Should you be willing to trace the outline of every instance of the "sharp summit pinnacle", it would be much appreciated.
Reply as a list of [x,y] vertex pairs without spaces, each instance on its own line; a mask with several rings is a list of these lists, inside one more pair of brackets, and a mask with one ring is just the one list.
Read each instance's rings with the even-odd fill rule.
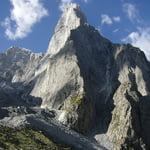
[[47,52],[48,53],[52,55],[56,54],[65,44],[65,43],[70,35],[71,30],[77,29],[79,26],[83,26],[83,25],[87,24],[87,20],[84,14],[80,8],[80,6],[76,4],[70,4],[64,11],[60,19],[59,20],[57,25],[55,29],[55,32],[50,42]]

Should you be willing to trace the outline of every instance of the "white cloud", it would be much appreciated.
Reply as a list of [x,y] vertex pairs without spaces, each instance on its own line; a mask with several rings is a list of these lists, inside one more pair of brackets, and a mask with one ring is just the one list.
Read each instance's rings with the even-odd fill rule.
[[123,41],[128,42],[132,44],[137,47],[138,47],[145,52],[145,53],[149,61],[150,59],[150,27],[146,28],[137,28],[139,29],[135,32],[130,33],[124,40],[123,38]]
[[102,14],[101,17],[101,24],[113,24],[113,22],[120,22],[120,20],[121,20],[119,16],[112,17],[112,19],[109,15],[105,14]]
[[111,18],[107,15],[106,14],[102,14],[101,17],[101,24],[112,24],[113,23]]
[[120,22],[120,20],[121,20],[119,16],[115,16],[114,18],[113,16],[113,20],[116,22]]
[[126,14],[127,16],[130,20],[131,21],[133,22],[134,20],[138,20],[138,9],[137,11],[136,6],[130,3],[127,3],[123,4],[123,10]]
[[6,30],[5,33],[8,37],[9,39],[14,40],[23,38],[27,36],[32,30],[33,25],[40,21],[43,17],[48,15],[48,11],[44,8],[41,2],[41,0],[10,0],[10,1],[13,6],[13,7],[10,11],[10,17],[5,18],[5,21],[2,23],[5,28],[6,26]]
[[[63,10],[69,5],[75,1],[73,0],[60,0],[59,10],[60,9],[61,11],[65,11]],[[80,0],[86,3],[88,3],[90,1],[88,0]]]

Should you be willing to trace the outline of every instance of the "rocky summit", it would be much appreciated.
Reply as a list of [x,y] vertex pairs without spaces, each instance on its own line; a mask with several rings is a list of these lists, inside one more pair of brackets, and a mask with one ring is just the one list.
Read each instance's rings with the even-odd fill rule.
[[0,125],[15,128],[23,128],[29,126],[43,131],[57,142],[62,144],[66,144],[75,149],[96,150],[150,150],[150,134],[149,134],[150,120],[150,64],[141,50],[129,44],[115,44],[102,36],[93,26],[89,25],[87,20],[80,7],[76,4],[70,4],[65,10],[57,24],[54,34],[49,44],[46,54],[35,54],[31,51],[23,48],[15,47],[11,47],[4,53],[0,54]]

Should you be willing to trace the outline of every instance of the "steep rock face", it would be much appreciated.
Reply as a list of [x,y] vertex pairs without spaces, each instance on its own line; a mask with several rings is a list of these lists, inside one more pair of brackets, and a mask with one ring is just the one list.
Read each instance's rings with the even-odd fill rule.
[[32,77],[34,77],[35,70],[37,66],[38,65],[40,60],[43,56],[43,54],[35,54],[31,51],[24,48],[15,47],[11,47],[4,53],[0,54],[0,76],[8,81],[13,82],[24,82],[30,80],[31,80]]
[[117,46],[116,50],[114,54],[115,59],[117,68],[118,68],[118,79],[120,83],[120,84],[113,97],[115,107],[112,113],[112,119],[109,126],[108,133],[107,133],[114,144],[116,149],[118,150],[123,149],[146,149],[148,148],[144,145],[146,144],[147,145],[149,140],[149,136],[144,136],[143,132],[148,129],[147,126],[149,123],[149,119],[145,120],[147,121],[143,121],[143,116],[144,117],[143,113],[145,113],[143,107],[149,107],[150,101],[145,102],[145,97],[150,94],[149,93],[150,88],[149,85],[150,80],[149,79],[150,72],[149,71],[149,63],[146,59],[143,53],[138,49],[131,47],[133,46],[127,45],[120,45],[122,46]]
[[43,56],[43,54],[35,54],[31,51],[24,48],[15,47],[11,47],[4,53],[0,54],[0,107],[5,106],[22,105],[23,101],[30,101],[32,98],[28,94],[33,85],[34,84],[30,85],[32,83],[35,73],[36,68],[39,63],[39,62]]
[[[65,124],[78,131],[84,133],[86,133],[95,122],[101,124],[104,133],[108,131],[107,135],[114,144],[116,149],[125,149],[141,147],[141,149],[145,147],[145,143],[148,143],[150,137],[143,138],[142,133],[148,130],[143,128],[144,125],[141,119],[145,119],[143,113],[147,113],[142,109],[146,106],[141,106],[141,102],[143,105],[143,97],[149,95],[149,81],[149,64],[144,55],[140,50],[129,45],[121,45],[113,44],[102,36],[91,26],[87,22],[79,7],[73,4],[65,11],[57,25],[54,36],[53,36],[46,54],[41,61],[38,69],[36,72],[36,83],[31,93],[32,96],[42,97],[42,108],[53,108],[61,111],[60,115],[58,119]],[[148,120],[145,124],[149,124]],[[61,35],[63,34],[65,38]]]
[[50,53],[48,54],[53,55],[57,53],[65,46],[65,44],[69,37],[70,36],[71,30],[77,29],[78,27],[87,23],[87,19],[86,18],[82,12],[79,6],[75,4],[71,4],[68,8],[66,8],[61,17],[55,29],[55,32],[49,44],[48,50],[47,53]]
[[[91,127],[95,120],[95,115],[101,114],[98,119],[100,119],[105,116],[106,118],[106,113],[104,116],[104,109],[107,105],[109,98],[113,91],[116,83],[112,84],[113,74],[110,77],[111,68],[112,54],[112,46],[111,42],[101,36],[95,28],[91,26],[87,23],[85,18],[80,9],[77,5],[73,4],[68,8],[66,10],[62,16],[56,27],[56,30],[49,47],[46,55],[41,61],[39,68],[36,72],[37,77],[37,81],[31,93],[32,96],[42,97],[42,108],[53,108],[58,109],[62,111],[59,120],[69,125],[76,130],[82,132],[86,132]],[[81,102],[74,105],[71,102],[74,97],[82,97]],[[107,92],[107,95],[103,94]],[[97,107],[95,111],[95,106]],[[86,121],[83,119],[86,118]]]
[[141,123],[142,121],[141,126],[141,135],[143,139],[146,144],[147,149],[149,149],[150,147],[150,137],[149,133],[150,119],[150,101],[149,103],[150,99],[150,96],[148,95],[149,96],[145,96],[143,97],[141,102],[140,103],[140,111]]

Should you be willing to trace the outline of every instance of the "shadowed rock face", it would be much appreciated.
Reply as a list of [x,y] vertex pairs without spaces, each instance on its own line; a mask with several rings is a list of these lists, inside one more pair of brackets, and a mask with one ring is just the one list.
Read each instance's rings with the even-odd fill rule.
[[[138,49],[128,44],[126,45],[114,44],[100,35],[96,29],[88,24],[86,18],[77,4],[71,4],[64,12],[59,21],[56,27],[55,32],[51,40],[46,54],[35,54],[30,51],[20,48],[15,47],[11,48],[5,53],[0,55],[0,86],[2,87],[0,91],[0,103],[1,105],[6,98],[4,98],[6,94],[11,95],[11,92],[19,99],[28,101],[29,97],[35,104],[38,100],[38,105],[45,109],[54,109],[60,112],[58,119],[60,121],[79,132],[85,134],[89,132],[91,128],[98,124],[101,126],[97,133],[107,133],[116,150],[125,149],[150,149],[149,140],[150,142],[150,137],[148,133],[149,127],[149,110],[150,102],[149,98],[150,84],[150,67],[149,63],[146,59],[144,53]],[[17,93],[19,88],[21,90]]]
[[[86,20],[79,7],[79,6],[73,4],[65,11],[57,25],[56,30],[46,54],[42,61],[41,65],[37,71],[37,81],[30,95],[43,98],[42,107],[45,108],[53,108],[57,109],[62,110],[59,120],[81,132],[84,133],[84,129],[87,128],[86,130],[93,125],[96,115],[100,114],[99,118],[103,117],[104,107],[109,107],[105,104],[107,103],[115,85],[115,82],[113,88],[111,85],[112,76],[110,74],[111,70],[112,52],[112,44],[106,39],[101,36],[95,28],[87,24]],[[76,97],[78,100],[78,97],[82,97],[80,103],[72,104],[72,100]],[[83,129],[81,131],[81,124],[76,122],[82,122]],[[72,118],[73,123],[71,123],[69,118]],[[95,106],[103,106],[101,107],[97,107],[95,111]],[[82,104],[82,103],[86,103],[86,107]],[[89,118],[85,122],[84,118]],[[107,95],[103,94],[107,91]],[[64,33],[60,35],[61,32],[65,32]],[[64,45],[61,44],[65,41]],[[80,117],[80,121],[78,120]]]
[[0,54],[0,107],[26,105],[25,103],[29,102],[32,107],[34,102],[33,103],[31,102],[35,100],[35,104],[33,105],[39,104],[37,105],[41,104],[41,100],[42,99],[38,98],[37,99],[29,95],[29,93],[31,90],[34,84],[33,79],[35,75],[35,71],[37,66],[39,62],[43,56],[43,54],[35,54],[31,51],[23,48],[15,47],[11,47],[4,53]]
[[[146,59],[144,55],[140,50],[129,45],[123,45],[125,46],[120,45],[119,48],[117,45],[117,47],[114,54],[116,66],[118,71],[118,80],[120,84],[114,94],[113,97],[114,108],[112,112],[112,119],[109,125],[108,131],[107,133],[110,138],[110,139],[114,144],[117,150],[118,149],[149,149],[148,143],[149,137],[145,135],[147,134],[142,134],[149,128],[145,127],[149,124],[149,119],[144,119],[146,121],[143,121],[143,117],[144,117],[143,113],[143,107],[147,107],[145,109],[149,107],[150,101],[146,98],[149,94],[149,89],[150,91],[149,84],[149,74],[150,76],[149,67],[149,63]],[[147,106],[145,105],[147,102]]]

